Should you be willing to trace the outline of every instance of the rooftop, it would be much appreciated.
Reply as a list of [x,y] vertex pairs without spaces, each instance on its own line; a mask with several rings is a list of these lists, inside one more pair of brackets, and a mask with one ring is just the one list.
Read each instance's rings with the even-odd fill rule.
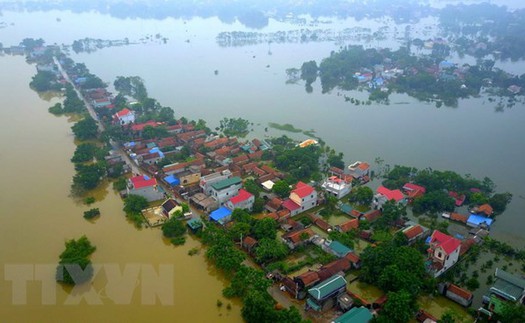
[[222,190],[231,186],[234,185],[240,184],[242,182],[240,177],[232,177],[220,181],[216,183],[212,184],[212,188],[218,191]]
[[313,298],[317,300],[321,300],[346,287],[347,281],[340,275],[334,275],[334,276],[308,290],[308,292]]
[[398,202],[405,198],[404,197],[403,193],[399,190],[398,189],[394,190],[391,190],[383,186],[379,186],[377,190],[377,193],[382,195],[386,197],[389,200],[394,200],[397,202]]
[[130,180],[133,185],[134,189],[138,189],[157,185],[157,182],[155,178],[149,178],[148,176],[144,175],[141,175],[133,177]]
[[363,307],[355,307],[350,310],[332,321],[332,323],[368,323],[373,317],[373,316],[370,311],[366,308],[362,306]]
[[430,242],[432,245],[433,243],[442,248],[445,252],[449,254],[455,251],[461,244],[460,240],[457,239],[447,235],[437,230],[435,230],[432,234]]
[[252,197],[253,197],[253,195],[247,191],[243,189],[240,189],[238,195],[235,196],[230,199],[230,202],[235,205],[236,204],[240,203],[249,199]]
[[313,193],[314,192],[314,188],[309,185],[299,181],[296,186],[296,187],[292,192],[299,196],[301,198],[303,198]]

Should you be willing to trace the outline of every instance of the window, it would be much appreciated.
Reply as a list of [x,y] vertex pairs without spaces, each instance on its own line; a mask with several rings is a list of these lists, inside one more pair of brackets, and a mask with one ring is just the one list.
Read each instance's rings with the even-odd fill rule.
[[442,253],[440,252],[439,251],[437,256],[438,258],[442,258]]

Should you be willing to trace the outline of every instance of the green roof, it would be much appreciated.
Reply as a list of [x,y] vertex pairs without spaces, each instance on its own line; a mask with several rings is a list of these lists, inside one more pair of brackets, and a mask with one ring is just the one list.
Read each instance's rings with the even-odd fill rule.
[[241,183],[241,178],[239,177],[230,177],[232,178],[225,179],[213,184],[212,183],[212,188],[219,191],[220,190],[224,189],[233,185]]
[[343,257],[352,251],[351,249],[341,243],[337,241],[333,241],[329,246],[329,247],[334,253],[340,257]]
[[519,277],[497,268],[495,273],[496,279],[495,283],[490,290],[495,293],[505,298],[509,299],[513,301],[517,301],[523,294],[525,290],[525,280]]
[[331,295],[338,290],[345,289],[347,283],[345,279],[340,275],[335,275],[319,284],[308,290],[308,292],[314,299],[318,300],[322,300]]
[[321,310],[321,306],[313,301],[314,300],[309,299],[308,298],[306,303],[312,308],[312,309],[316,311],[320,311]]
[[200,219],[196,218],[191,218],[187,223],[187,224],[192,230],[196,230],[202,227],[203,224],[202,223]]
[[367,308],[363,307],[354,307],[354,308],[342,315],[335,319],[332,323],[368,323],[372,318],[373,317],[371,313]]

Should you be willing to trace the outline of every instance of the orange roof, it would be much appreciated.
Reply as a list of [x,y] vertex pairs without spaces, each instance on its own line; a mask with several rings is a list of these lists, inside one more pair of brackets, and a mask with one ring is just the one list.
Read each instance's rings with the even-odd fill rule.
[[472,293],[453,284],[450,284],[447,290],[451,292],[452,292],[460,297],[465,298],[463,299],[469,300],[473,297]]
[[305,229],[304,229],[292,232],[289,233],[284,235],[283,238],[286,239],[290,240],[291,242],[295,244],[300,242],[301,240],[301,235],[304,233],[308,235],[308,238],[312,237],[314,234],[314,232],[309,228]]
[[402,233],[406,236],[406,237],[409,241],[410,240],[416,237],[424,232],[421,226],[420,225],[416,225],[411,227]]
[[450,215],[450,219],[456,221],[464,223],[467,223],[468,217],[467,215],[463,215],[458,213],[451,213]]
[[368,167],[370,167],[368,163],[364,162],[363,162],[359,164],[358,167],[361,170],[366,170],[370,168]]
[[487,215],[491,215],[493,212],[493,208],[488,204],[484,204],[478,207],[478,212],[485,213]]
[[258,242],[257,240],[249,236],[246,236],[243,240],[243,245],[248,246],[250,248],[256,245]]
[[351,262],[351,263],[355,264],[360,262],[360,257],[356,254],[354,252],[350,252],[343,258],[345,258]]
[[359,220],[357,219],[352,219],[348,221],[339,225],[340,230],[344,232],[347,232],[353,229],[357,229],[359,226]]

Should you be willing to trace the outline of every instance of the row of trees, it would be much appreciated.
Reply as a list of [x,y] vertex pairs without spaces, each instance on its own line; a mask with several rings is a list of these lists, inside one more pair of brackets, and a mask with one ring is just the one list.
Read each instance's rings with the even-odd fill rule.
[[56,270],[56,281],[69,285],[81,284],[90,280],[93,275],[93,270],[90,258],[91,254],[97,249],[91,243],[86,236],[82,236],[78,240],[72,239],[65,242],[65,249],[59,256],[60,260]]
[[[237,297],[243,300],[242,316],[246,322],[284,322],[297,323],[302,322],[301,316],[296,308],[292,305],[289,309],[281,310],[276,310],[275,306],[276,304],[275,300],[268,294],[267,289],[272,283],[265,277],[264,272],[247,266],[242,264],[245,258],[245,254],[237,248],[234,243],[237,234],[231,232],[237,230],[232,228],[229,233],[212,225],[208,225],[202,234],[202,242],[209,246],[206,252],[206,257],[215,264],[216,267],[225,273],[231,280],[230,285],[223,290],[223,295],[228,298]],[[233,216],[236,220],[236,225],[251,223],[251,216],[241,210],[234,210]],[[265,223],[255,230],[263,242],[266,239],[270,240],[273,230],[269,230],[269,225]],[[272,240],[275,241],[275,235]]]

